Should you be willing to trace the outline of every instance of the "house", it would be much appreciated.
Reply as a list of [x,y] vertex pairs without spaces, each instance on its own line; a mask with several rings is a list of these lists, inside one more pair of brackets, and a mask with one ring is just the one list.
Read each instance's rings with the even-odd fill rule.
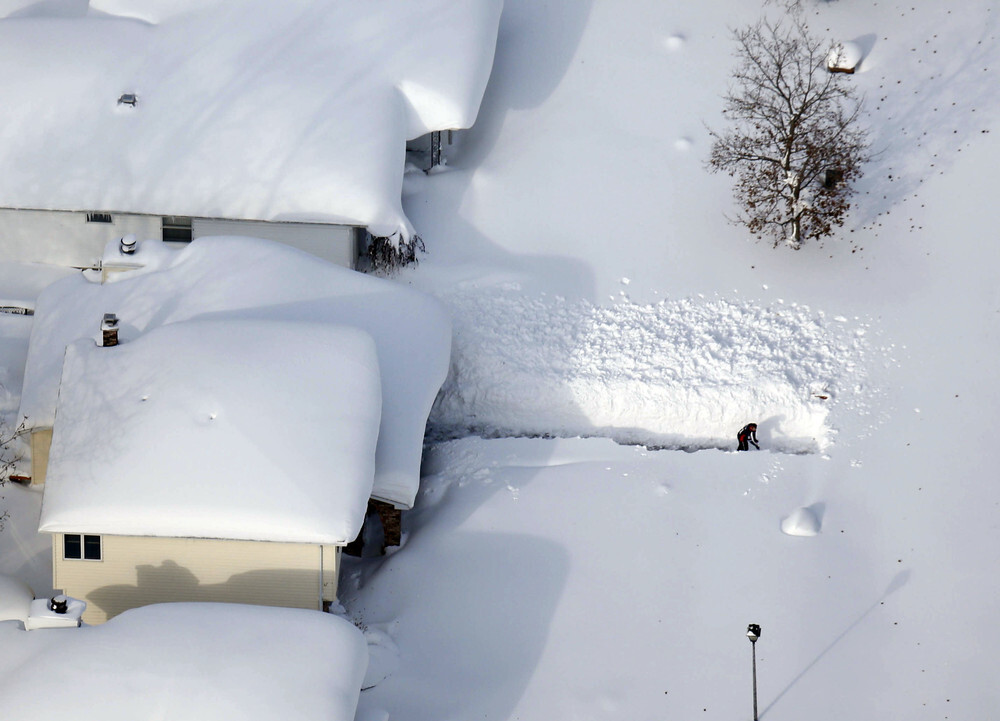
[[98,624],[128,609],[165,601],[211,601],[319,609],[335,600],[341,549],[360,532],[375,473],[375,456],[382,405],[378,358],[374,340],[361,329],[327,323],[247,319],[195,319],[159,326],[119,344],[113,316],[105,320],[101,345],[87,337],[66,347],[39,527],[53,536],[53,587],[88,603],[83,621]]
[[[37,297],[19,413],[31,440],[31,483],[45,486],[40,530],[53,534],[54,587],[88,601],[88,623],[127,607],[163,600],[241,599],[253,603],[319,606],[334,599],[338,550],[356,537],[371,500],[389,517],[412,507],[418,489],[424,432],[431,406],[448,372],[451,340],[448,314],[437,300],[394,282],[351,271],[283,244],[252,238],[200,238],[178,249],[158,240],[143,241],[127,252],[129,269],[109,274],[83,270],[53,283]],[[241,454],[214,455],[217,443],[205,445],[198,465],[186,451],[221,435],[218,410],[202,409],[204,427],[182,422],[182,411],[146,418],[148,409],[162,408],[141,385],[166,383],[174,407],[195,404],[195,394],[210,399],[232,373],[243,377],[243,391],[231,391],[230,403],[255,401],[241,415],[243,433],[257,433],[250,447],[270,450],[270,459],[243,471]],[[348,398],[350,407],[377,409],[368,480],[327,497],[300,488],[298,479],[343,466],[364,444],[335,451],[330,414]],[[377,362],[377,383],[366,382],[365,365],[341,359],[343,367],[361,367],[357,374],[330,365],[347,350],[352,333],[370,339]],[[192,511],[170,505],[189,477],[202,479],[188,493],[198,504],[217,494],[209,525],[174,525],[197,519]],[[247,474],[265,469],[272,474],[257,479],[262,507],[247,509],[242,524],[226,521],[228,504],[246,492]],[[322,518],[286,520],[267,530],[282,507],[293,501],[322,512]],[[292,398],[322,402],[305,424],[288,414]],[[231,328],[256,328],[241,342],[261,348],[219,347]],[[303,441],[315,430],[312,470],[288,471],[305,460]],[[288,384],[283,395],[254,400],[271,382]],[[123,248],[116,240],[105,251],[105,268]],[[140,470],[157,452],[162,457],[150,474]],[[112,330],[119,344],[98,347]],[[133,412],[142,411],[143,427],[133,426]],[[215,470],[210,479],[200,470],[210,463]],[[335,506],[341,522],[334,533]],[[117,321],[101,324],[107,312]],[[316,583],[323,573],[322,597]],[[294,602],[286,589],[296,587]],[[247,443],[242,435],[229,442]]]
[[340,0],[277,4],[271,0],[150,2],[146,0],[78,3],[13,0],[0,9],[0,95],[0,251],[8,259],[92,268],[108,241],[131,234],[176,243],[213,235],[246,235],[281,241],[351,268],[370,235],[408,240],[414,231],[400,203],[408,140],[473,126],[491,70],[502,0],[382,0],[376,5]]

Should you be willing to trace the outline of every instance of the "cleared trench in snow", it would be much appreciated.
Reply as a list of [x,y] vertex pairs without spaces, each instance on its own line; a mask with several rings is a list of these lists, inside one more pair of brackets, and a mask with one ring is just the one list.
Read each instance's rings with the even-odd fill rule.
[[751,420],[758,423],[762,448],[791,453],[821,452],[834,434],[828,419],[833,406],[854,395],[860,383],[860,360],[866,350],[866,325],[793,304],[776,303],[766,306],[718,298],[697,298],[638,305],[625,302],[606,307],[549,296],[530,298],[511,292],[481,292],[453,293],[441,298],[453,309],[454,335],[451,372],[431,415],[431,430],[434,437],[455,437],[472,433],[488,436],[603,436],[625,443],[677,449],[734,448],[736,431]]

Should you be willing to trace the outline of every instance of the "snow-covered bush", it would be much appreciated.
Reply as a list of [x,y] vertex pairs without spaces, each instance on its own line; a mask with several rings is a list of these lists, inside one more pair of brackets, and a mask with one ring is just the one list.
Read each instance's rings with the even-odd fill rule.
[[417,263],[417,252],[427,252],[422,239],[419,235],[414,234],[407,240],[402,240],[396,236],[387,237],[379,236],[369,236],[369,240],[363,256],[367,266],[364,270],[381,274],[391,274],[404,266]]

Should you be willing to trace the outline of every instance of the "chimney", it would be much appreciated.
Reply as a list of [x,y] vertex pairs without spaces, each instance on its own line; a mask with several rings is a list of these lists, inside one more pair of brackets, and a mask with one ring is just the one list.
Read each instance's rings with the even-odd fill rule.
[[102,338],[102,347],[112,347],[118,345],[118,317],[113,313],[105,313],[101,324]]
[[68,598],[62,594],[51,597],[48,606],[49,606],[49,610],[57,614],[66,614],[68,610]]

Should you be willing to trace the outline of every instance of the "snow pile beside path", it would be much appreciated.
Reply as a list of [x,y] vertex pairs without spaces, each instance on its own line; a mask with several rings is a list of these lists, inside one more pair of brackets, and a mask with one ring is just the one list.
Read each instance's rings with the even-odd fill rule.
[[451,372],[430,419],[439,436],[459,435],[469,427],[486,436],[514,435],[607,436],[621,442],[690,449],[733,446],[736,429],[755,419],[763,446],[790,452],[812,452],[826,448],[832,432],[827,419],[836,394],[855,388],[865,348],[866,324],[830,318],[803,305],[777,303],[767,307],[719,298],[664,301],[649,306],[624,303],[609,307],[548,296],[529,298],[519,294],[481,291],[446,295],[443,300],[453,306],[454,338]]

